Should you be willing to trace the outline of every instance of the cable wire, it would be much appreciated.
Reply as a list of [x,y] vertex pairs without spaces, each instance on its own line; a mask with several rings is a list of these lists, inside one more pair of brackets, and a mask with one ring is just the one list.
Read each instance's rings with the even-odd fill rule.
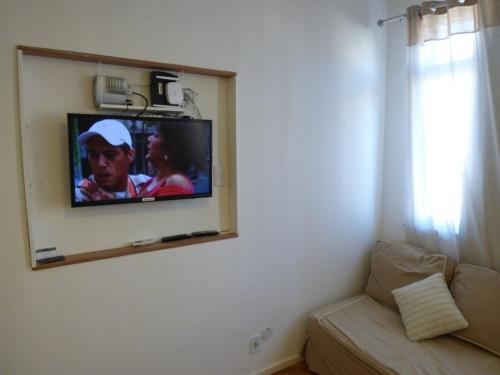
[[145,101],[145,105],[144,109],[140,112],[138,113],[136,117],[140,117],[147,109],[149,105],[149,101],[148,100],[145,96],[141,94],[136,92],[132,92],[131,94],[139,96]]
[[131,106],[131,102],[128,98],[126,101],[126,108],[121,111],[120,115],[122,115],[126,112],[128,112],[129,108],[130,104]]
[[182,105],[184,109],[188,108],[195,113],[193,113],[193,118],[201,119],[201,114],[195,102],[195,97],[199,94],[190,88],[185,88],[183,89],[184,97],[184,101]]

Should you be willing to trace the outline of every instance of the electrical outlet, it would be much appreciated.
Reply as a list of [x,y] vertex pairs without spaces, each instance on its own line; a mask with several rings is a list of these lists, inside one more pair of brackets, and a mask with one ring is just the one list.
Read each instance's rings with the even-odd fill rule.
[[255,335],[250,338],[249,347],[249,351],[251,355],[255,354],[259,352],[262,344],[262,337],[259,335]]
[[270,339],[273,333],[273,330],[271,326],[269,325],[264,328],[260,335],[263,340],[267,340]]

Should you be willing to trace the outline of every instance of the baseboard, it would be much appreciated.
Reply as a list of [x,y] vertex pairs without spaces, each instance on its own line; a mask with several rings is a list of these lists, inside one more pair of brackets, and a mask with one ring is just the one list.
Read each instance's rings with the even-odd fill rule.
[[298,355],[295,355],[281,361],[257,371],[250,374],[248,375],[270,375],[281,370],[294,365],[298,363],[303,360],[302,356]]

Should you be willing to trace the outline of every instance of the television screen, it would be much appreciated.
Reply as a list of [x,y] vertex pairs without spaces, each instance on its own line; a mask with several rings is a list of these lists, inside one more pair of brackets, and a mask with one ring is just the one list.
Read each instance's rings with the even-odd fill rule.
[[68,127],[70,159],[72,207],[205,197],[212,197],[212,122],[208,120],[180,119],[104,115],[68,114]]

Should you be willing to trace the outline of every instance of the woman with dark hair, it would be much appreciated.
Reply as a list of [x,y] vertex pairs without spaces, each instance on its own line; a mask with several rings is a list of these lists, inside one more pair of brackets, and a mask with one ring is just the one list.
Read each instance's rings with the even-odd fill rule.
[[157,175],[146,182],[139,196],[146,197],[180,195],[190,195],[194,193],[194,188],[191,180],[187,175],[189,168],[197,165],[200,162],[199,147],[197,147],[197,135],[193,128],[185,124],[170,123],[162,126],[158,126],[156,133],[148,137],[148,141],[146,159],[154,166],[157,171]]

